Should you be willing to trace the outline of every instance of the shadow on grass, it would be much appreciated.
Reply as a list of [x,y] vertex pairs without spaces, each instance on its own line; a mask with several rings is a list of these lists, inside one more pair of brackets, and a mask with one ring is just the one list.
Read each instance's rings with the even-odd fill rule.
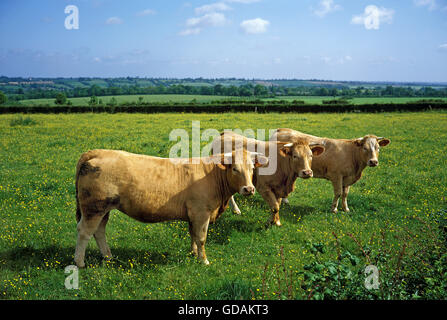
[[296,224],[300,222],[304,217],[315,213],[318,211],[317,208],[305,205],[299,205],[281,204],[281,205],[279,213],[281,221],[284,222]]
[[[14,271],[19,271],[31,268],[32,269],[39,267],[43,269],[48,268],[65,268],[66,266],[74,264],[74,247],[63,247],[52,245],[50,246],[41,248],[23,247],[15,248],[0,252],[0,260],[1,264],[0,269],[6,269]],[[178,261],[186,258],[185,253],[181,252],[151,252],[149,247],[148,250],[128,248],[111,248],[113,258],[110,262],[111,265],[126,269],[130,269],[135,265],[143,265],[147,267],[158,265],[165,265],[178,262]],[[104,261],[98,249],[94,248],[87,248],[85,258],[87,267],[92,266],[96,267],[102,265]]]

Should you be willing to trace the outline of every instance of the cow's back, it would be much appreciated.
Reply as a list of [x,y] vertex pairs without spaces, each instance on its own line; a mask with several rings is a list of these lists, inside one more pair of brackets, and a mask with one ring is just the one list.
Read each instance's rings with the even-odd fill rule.
[[168,159],[134,154],[122,151],[108,150],[91,150],[80,157],[85,161],[77,165],[80,169],[79,174],[78,187],[79,195],[84,203],[99,201],[111,201],[115,204],[117,209],[138,220],[146,222],[153,222],[176,219],[188,220],[186,208],[186,200],[199,196],[209,189],[206,178],[207,172],[202,165],[190,165],[182,163],[173,163]]
[[353,144],[350,140],[342,139],[333,139],[311,135],[291,129],[285,128],[280,128],[275,131],[270,139],[271,140],[277,139],[278,141],[291,142],[298,138],[307,138],[311,142],[322,144],[325,148],[325,152],[318,156],[312,158],[312,164],[313,176],[316,178],[325,178],[327,179],[337,175],[351,175],[354,169]]

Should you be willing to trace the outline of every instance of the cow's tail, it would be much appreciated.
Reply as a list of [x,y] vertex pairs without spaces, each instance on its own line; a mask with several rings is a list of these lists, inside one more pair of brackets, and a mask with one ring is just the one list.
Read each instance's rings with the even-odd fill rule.
[[81,220],[82,214],[80,206],[78,188],[79,178],[83,167],[85,166],[86,162],[93,158],[94,158],[94,154],[90,151],[89,152],[83,153],[80,158],[78,162],[76,167],[75,184],[76,205],[76,221],[78,222]]

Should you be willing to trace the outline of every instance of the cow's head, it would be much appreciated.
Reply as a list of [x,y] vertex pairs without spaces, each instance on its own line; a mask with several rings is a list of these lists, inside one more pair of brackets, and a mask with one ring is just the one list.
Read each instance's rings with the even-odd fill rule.
[[390,143],[390,140],[382,137],[378,137],[373,135],[366,135],[365,137],[359,138],[354,140],[354,142],[359,149],[360,147],[360,153],[361,161],[367,165],[367,166],[374,167],[378,166],[379,162],[378,160],[380,148],[386,146]]
[[220,160],[217,165],[221,170],[225,170],[229,188],[245,196],[253,195],[255,192],[255,188],[252,181],[253,177],[253,171],[255,167],[267,166],[268,162],[268,158],[261,154],[253,152],[249,152],[244,149],[221,155]]
[[305,140],[299,140],[289,143],[280,143],[279,154],[283,157],[288,157],[292,165],[293,171],[298,174],[299,177],[305,179],[313,177],[313,171],[311,170],[312,160],[313,156],[318,156],[323,153],[325,149],[323,145],[315,143],[310,143]]

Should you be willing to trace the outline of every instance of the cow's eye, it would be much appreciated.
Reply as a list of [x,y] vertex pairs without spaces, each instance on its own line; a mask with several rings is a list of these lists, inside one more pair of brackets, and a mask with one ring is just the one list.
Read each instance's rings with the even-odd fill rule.
[[239,172],[237,168],[233,167],[233,169],[232,170],[237,173],[238,172]]

